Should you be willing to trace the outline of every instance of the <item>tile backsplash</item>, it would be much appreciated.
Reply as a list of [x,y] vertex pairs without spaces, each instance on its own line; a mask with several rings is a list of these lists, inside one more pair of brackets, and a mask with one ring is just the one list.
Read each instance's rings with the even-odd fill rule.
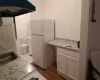
[[78,47],[78,41],[74,40],[67,39],[63,38],[56,38],[56,40],[63,40],[68,42],[68,44],[69,42],[71,46],[74,47]]

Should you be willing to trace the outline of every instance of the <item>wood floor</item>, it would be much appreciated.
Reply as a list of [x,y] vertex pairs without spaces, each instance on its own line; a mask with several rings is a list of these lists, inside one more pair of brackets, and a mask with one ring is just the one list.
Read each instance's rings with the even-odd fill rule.
[[49,69],[44,70],[33,64],[32,65],[36,68],[38,72],[42,75],[48,80],[65,80],[65,79],[59,76],[57,72],[57,70],[56,63],[55,63],[48,68]]

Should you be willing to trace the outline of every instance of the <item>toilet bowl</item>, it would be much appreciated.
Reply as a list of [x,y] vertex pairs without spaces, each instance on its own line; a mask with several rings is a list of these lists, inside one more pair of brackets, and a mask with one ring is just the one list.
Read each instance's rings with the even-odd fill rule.
[[28,38],[20,38],[19,41],[18,39],[16,43],[17,45],[17,53],[20,54],[27,54],[32,55],[32,44],[31,37],[26,37]]
[[29,48],[28,50],[28,44],[24,44],[20,45],[20,53],[21,55],[28,54],[29,50],[28,52]]

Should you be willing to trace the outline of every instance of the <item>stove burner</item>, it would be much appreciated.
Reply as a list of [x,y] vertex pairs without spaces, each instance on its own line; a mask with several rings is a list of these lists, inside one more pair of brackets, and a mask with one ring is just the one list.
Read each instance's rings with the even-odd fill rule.
[[40,80],[37,78],[30,78],[32,79],[28,79],[31,80]]

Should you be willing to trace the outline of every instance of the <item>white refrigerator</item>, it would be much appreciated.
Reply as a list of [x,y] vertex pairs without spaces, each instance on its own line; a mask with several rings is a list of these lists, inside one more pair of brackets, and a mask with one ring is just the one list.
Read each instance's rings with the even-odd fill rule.
[[42,68],[42,69],[46,69],[47,68],[53,63],[55,59],[54,48],[46,44],[46,42],[51,41],[49,40],[54,40],[55,36],[55,27],[54,29],[55,25],[55,22],[52,20],[31,20],[31,28],[32,42],[32,54],[34,62],[34,64],[35,64]]

